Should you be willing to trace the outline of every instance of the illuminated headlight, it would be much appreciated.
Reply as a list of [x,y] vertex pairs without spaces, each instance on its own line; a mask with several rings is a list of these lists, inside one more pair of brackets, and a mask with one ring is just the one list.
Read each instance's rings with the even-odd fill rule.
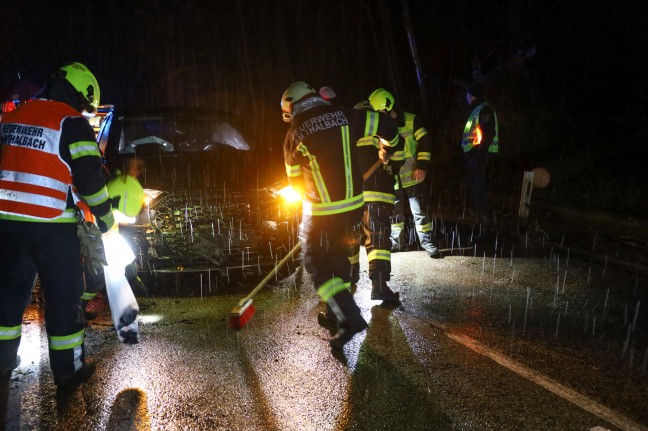
[[153,189],[143,189],[144,195],[144,206],[149,207],[153,204],[154,200],[161,194],[163,193],[162,191]]
[[292,204],[296,202],[301,201],[301,196],[289,185],[277,191],[276,193],[284,199],[286,203]]

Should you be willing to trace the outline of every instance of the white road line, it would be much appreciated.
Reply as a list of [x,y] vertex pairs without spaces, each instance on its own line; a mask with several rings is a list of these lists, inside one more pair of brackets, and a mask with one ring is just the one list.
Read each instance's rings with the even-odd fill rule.
[[648,431],[648,427],[642,425],[637,423],[617,412],[581,394],[570,388],[565,386],[538,372],[525,366],[490,348],[469,337],[445,332],[448,337],[482,355],[491,359],[510,370],[568,401],[612,424],[624,430],[631,431]]

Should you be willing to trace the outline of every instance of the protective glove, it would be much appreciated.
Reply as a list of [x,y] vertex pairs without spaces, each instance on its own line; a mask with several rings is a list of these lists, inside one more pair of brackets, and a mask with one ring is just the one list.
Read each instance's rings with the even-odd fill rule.
[[105,252],[101,233],[98,227],[94,223],[83,221],[77,224],[77,235],[80,244],[81,254],[84,260],[84,266],[86,271],[95,276],[103,273],[103,266],[107,264]]
[[116,225],[115,219],[112,210],[104,215],[96,217],[98,227],[101,233],[105,233],[111,229],[112,227]]

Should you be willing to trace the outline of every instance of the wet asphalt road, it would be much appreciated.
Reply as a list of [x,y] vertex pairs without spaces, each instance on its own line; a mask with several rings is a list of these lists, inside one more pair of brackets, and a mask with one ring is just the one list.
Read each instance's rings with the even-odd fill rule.
[[87,352],[98,360],[98,370],[91,380],[71,391],[56,391],[49,369],[41,309],[32,305],[26,318],[21,347],[22,364],[0,388],[5,430],[532,430],[648,429],[648,375],[645,368],[647,321],[646,279],[572,258],[568,263],[547,250],[537,255],[523,255],[519,245],[501,259],[474,249],[434,261],[421,251],[393,254],[392,289],[401,291],[403,306],[391,310],[369,299],[370,289],[364,256],[362,277],[355,297],[370,324],[368,330],[356,336],[339,355],[333,355],[328,345],[329,333],[317,325],[316,315],[322,308],[308,280],[300,271],[260,292],[254,301],[258,311],[241,331],[227,329],[227,313],[244,294],[186,298],[140,298],[140,344],[119,344],[105,303],[98,303],[100,315],[87,330]]

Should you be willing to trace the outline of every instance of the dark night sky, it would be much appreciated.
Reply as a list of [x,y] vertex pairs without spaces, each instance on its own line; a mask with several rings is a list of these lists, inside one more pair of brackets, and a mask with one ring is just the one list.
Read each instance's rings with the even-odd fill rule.
[[[280,147],[286,127],[279,114],[280,93],[294,80],[304,80],[315,86],[328,85],[336,89],[341,103],[354,104],[379,86],[391,89],[403,106],[421,113],[422,103],[404,26],[402,0],[328,0],[324,1],[236,0],[197,1],[105,0],[101,2],[6,0],[0,2],[0,14],[4,27],[0,35],[0,88],[9,85],[19,72],[22,77],[42,85],[52,70],[70,61],[82,61],[96,74],[102,88],[102,102],[125,106],[209,106],[227,110],[239,118],[239,126],[248,132],[253,148]],[[637,184],[646,192],[645,144],[639,145],[648,126],[645,109],[648,71],[648,2],[626,1],[603,2],[541,1],[450,1],[408,0],[414,32],[425,79],[426,96],[430,101],[429,128],[446,157],[452,157],[456,148],[457,122],[462,123],[461,84],[469,81],[475,59],[487,81],[488,97],[494,102],[500,118],[501,134],[511,149],[508,158],[519,168],[547,165],[564,184],[588,179],[599,187],[614,181]],[[512,62],[516,52],[536,48],[535,55],[517,64]],[[578,173],[572,168],[574,161],[583,166]]]

